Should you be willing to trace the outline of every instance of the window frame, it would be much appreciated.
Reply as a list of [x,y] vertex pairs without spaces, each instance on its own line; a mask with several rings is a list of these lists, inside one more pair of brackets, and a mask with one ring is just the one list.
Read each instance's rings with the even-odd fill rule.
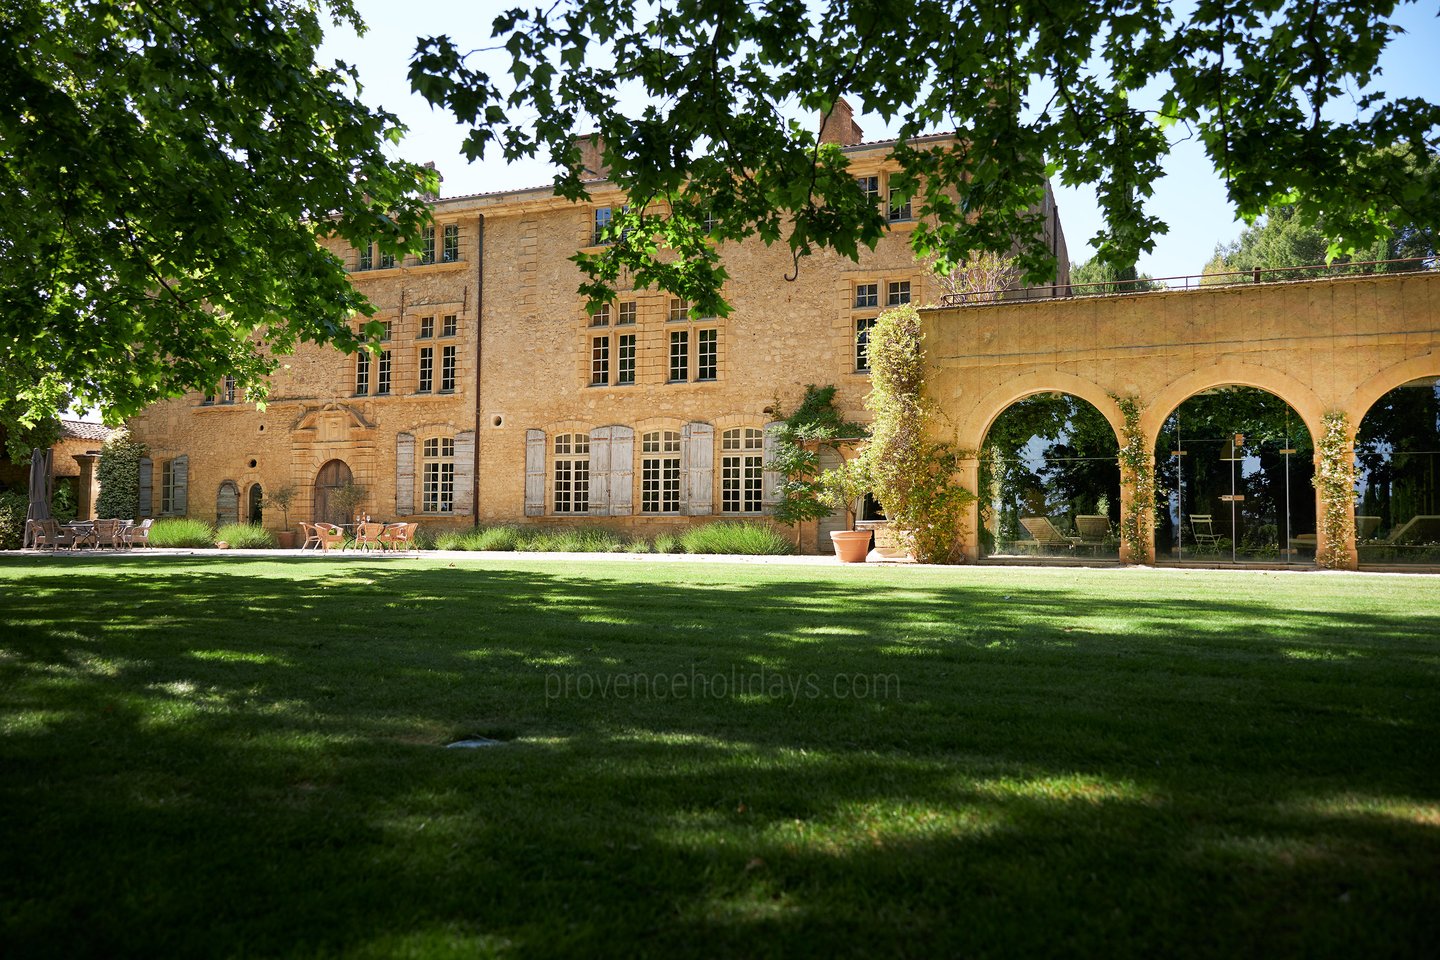
[[877,315],[854,317],[855,324],[853,357],[855,373],[867,373],[871,372],[869,356],[869,336],[878,320]]
[[623,333],[617,334],[616,343],[616,386],[634,385],[636,381],[638,350],[638,341],[636,333]]
[[723,431],[720,436],[720,500],[720,513],[730,515],[758,515],[764,513],[764,430],[756,427],[735,427]]
[[458,336],[458,314],[442,315],[441,331],[439,336],[443,337],[454,337]]
[[453,437],[436,436],[425,438],[421,445],[421,512],[425,514],[454,515],[455,485],[455,442]]
[[160,462],[160,507],[158,513],[163,516],[171,515],[174,510],[174,494],[175,490],[174,477],[174,459],[170,458]]
[[432,314],[431,316],[420,317],[417,339],[432,339],[435,335],[435,318]]
[[354,396],[361,397],[370,395],[370,377],[372,356],[369,349],[362,346],[357,352],[357,359],[355,371],[354,385],[355,389]]
[[669,374],[668,383],[677,384],[690,382],[690,372],[689,329],[682,330],[671,330],[669,338]]
[[907,279],[898,281],[887,281],[886,307],[890,307],[908,304],[912,302],[912,296],[911,281]]
[[573,431],[555,436],[551,446],[551,512],[556,515],[589,514],[590,471],[590,439],[588,433]]
[[422,229],[422,245],[419,260],[420,265],[428,265],[436,263],[436,231],[434,226],[430,225]]
[[[696,330],[696,341],[695,382],[713,382],[718,379],[719,331],[718,327],[705,327]],[[709,355],[707,376],[707,351]]]
[[456,391],[458,352],[454,344],[441,346],[439,394],[452,394]]
[[600,336],[594,336],[590,338],[590,371],[589,386],[609,386],[610,356],[610,337],[608,333]]
[[[680,432],[668,430],[648,431],[641,435],[641,454],[640,513],[647,515],[677,515],[681,513],[682,442]],[[654,509],[648,506],[653,501]]]
[[379,354],[376,366],[375,388],[374,397],[390,396],[392,388],[393,366],[392,350],[382,350]]
[[434,384],[434,346],[424,346],[419,349],[417,363],[417,393],[424,394],[429,394],[433,392]]
[[458,224],[444,224],[442,233],[441,263],[456,263],[460,261],[459,229]]

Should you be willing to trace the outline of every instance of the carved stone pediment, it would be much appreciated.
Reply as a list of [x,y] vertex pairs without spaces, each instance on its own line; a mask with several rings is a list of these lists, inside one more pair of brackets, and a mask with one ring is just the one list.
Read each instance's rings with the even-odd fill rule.
[[349,404],[334,401],[302,408],[291,429],[293,433],[312,433],[314,438],[321,441],[344,440],[353,431],[374,429],[375,424],[366,419],[359,409]]

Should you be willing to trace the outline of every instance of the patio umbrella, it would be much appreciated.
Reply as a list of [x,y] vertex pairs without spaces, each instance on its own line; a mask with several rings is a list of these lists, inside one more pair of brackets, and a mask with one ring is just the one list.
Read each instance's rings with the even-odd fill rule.
[[[51,472],[52,450],[48,448],[33,448],[29,479],[29,503],[27,513],[27,520],[45,520],[51,517],[50,506],[52,494],[52,477]],[[25,547],[31,546],[33,538],[32,525],[27,522],[25,534]]]

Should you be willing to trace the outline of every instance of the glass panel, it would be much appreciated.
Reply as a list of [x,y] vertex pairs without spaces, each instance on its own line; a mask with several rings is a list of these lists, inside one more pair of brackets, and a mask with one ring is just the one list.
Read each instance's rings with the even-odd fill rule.
[[1118,443],[1111,425],[1091,403],[1068,394],[1049,393],[1028,397],[1005,409],[988,431],[979,466],[982,557],[1023,557],[1047,559],[1118,560],[1120,507]]
[[1358,557],[1361,565],[1440,564],[1440,381],[1433,377],[1409,382],[1385,394],[1370,408],[1359,426],[1356,445],[1357,487],[1355,512]]

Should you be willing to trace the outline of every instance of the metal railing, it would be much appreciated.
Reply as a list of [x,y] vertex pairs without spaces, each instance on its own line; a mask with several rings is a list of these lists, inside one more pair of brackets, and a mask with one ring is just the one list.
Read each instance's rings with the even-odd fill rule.
[[1251,284],[1292,282],[1308,280],[1400,274],[1440,269],[1440,260],[1435,257],[1343,262],[1328,264],[1225,272],[1130,280],[1014,287],[944,295],[940,306],[950,307],[1013,303],[1031,301],[1183,291],[1208,287],[1225,287]]

